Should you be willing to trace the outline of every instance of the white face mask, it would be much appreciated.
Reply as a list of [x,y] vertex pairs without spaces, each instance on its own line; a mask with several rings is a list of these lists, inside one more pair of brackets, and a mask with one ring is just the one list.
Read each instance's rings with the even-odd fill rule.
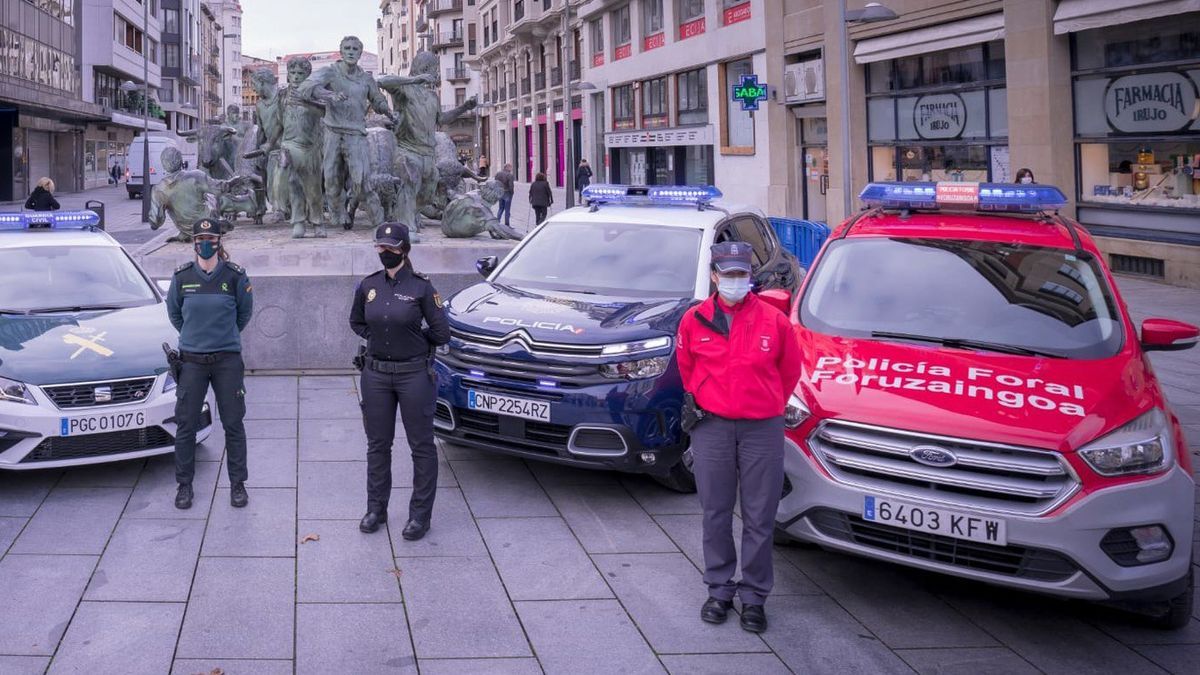
[[1027,175],[1025,176],[1024,176],[1020,179],[1020,183],[1025,184],[1031,184],[1034,182],[1032,177]]
[[718,276],[718,292],[722,299],[730,303],[736,303],[741,301],[750,291],[750,280],[749,276],[733,277]]

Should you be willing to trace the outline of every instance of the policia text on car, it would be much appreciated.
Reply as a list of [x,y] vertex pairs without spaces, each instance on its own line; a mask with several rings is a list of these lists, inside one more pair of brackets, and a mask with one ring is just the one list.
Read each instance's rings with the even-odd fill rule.
[[225,435],[226,454],[233,507],[243,507],[249,502],[244,483],[248,478],[246,434],[243,419],[246,411],[243,362],[240,334],[249,323],[252,313],[251,283],[243,268],[231,262],[221,244],[221,236],[228,224],[223,221],[203,219],[194,224],[192,232],[196,259],[179,267],[172,278],[167,298],[167,311],[172,324],[180,331],[177,358],[169,353],[177,383],[175,416],[177,424],[175,452],[177,489],[176,508],[187,509],[192,506],[196,437],[208,388],[211,383]]

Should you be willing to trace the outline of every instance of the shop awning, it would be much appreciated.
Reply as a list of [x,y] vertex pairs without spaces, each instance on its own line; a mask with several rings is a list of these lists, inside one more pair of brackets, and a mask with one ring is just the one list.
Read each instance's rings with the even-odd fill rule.
[[1056,34],[1061,34],[1160,17],[1200,11],[1200,0],[1061,0],[1054,14],[1054,30]]
[[1003,14],[997,13],[872,38],[857,41],[854,50],[855,62],[862,64],[893,59],[925,53],[966,46],[1003,39],[1005,34]]

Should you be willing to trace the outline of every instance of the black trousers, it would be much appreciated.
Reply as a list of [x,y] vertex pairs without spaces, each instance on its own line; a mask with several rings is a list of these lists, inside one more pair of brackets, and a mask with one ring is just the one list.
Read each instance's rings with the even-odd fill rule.
[[212,355],[212,363],[198,363],[187,359],[183,362],[179,381],[177,385],[175,415],[177,430],[175,442],[176,477],[179,484],[191,484],[194,476],[196,436],[202,416],[203,405],[209,386],[213,389],[225,435],[226,462],[231,483],[244,482],[248,478],[246,433],[243,420],[246,412],[244,380],[244,363],[239,352],[225,352]]
[[547,215],[548,207],[538,206],[532,206],[535,214],[535,224],[541,224],[545,220]]
[[415,372],[389,374],[366,368],[361,373],[362,406],[367,442],[367,480],[368,512],[386,513],[392,486],[391,466],[397,407],[400,413],[413,461],[413,491],[409,506],[409,519],[425,523],[430,521],[436,492],[438,465],[433,423],[436,401],[436,391],[433,376],[426,368]]

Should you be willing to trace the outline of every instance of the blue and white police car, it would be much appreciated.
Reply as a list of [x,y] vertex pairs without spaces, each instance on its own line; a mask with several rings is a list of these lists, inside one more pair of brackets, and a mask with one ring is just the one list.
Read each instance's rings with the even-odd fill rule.
[[729,239],[749,242],[755,256],[754,290],[780,288],[795,291],[802,273],[795,258],[783,248],[764,214],[757,209],[727,202],[715,187],[592,185],[582,195],[588,206],[563,211],[536,228],[501,263],[494,257],[479,259],[477,267],[487,280],[455,293],[446,307],[453,338],[437,355],[438,392],[435,432],[447,442],[573,466],[649,474],[671,489],[694,490],[686,439],[679,426],[683,389],[673,354],[676,329],[686,309],[710,295],[709,246]]
[[[161,292],[114,239],[98,228],[94,211],[70,212],[0,213],[0,403],[0,470],[23,470],[71,466],[137,458],[173,452],[175,388],[160,344],[177,342],[177,333],[168,320]],[[200,441],[211,432],[211,405],[206,403]]]

